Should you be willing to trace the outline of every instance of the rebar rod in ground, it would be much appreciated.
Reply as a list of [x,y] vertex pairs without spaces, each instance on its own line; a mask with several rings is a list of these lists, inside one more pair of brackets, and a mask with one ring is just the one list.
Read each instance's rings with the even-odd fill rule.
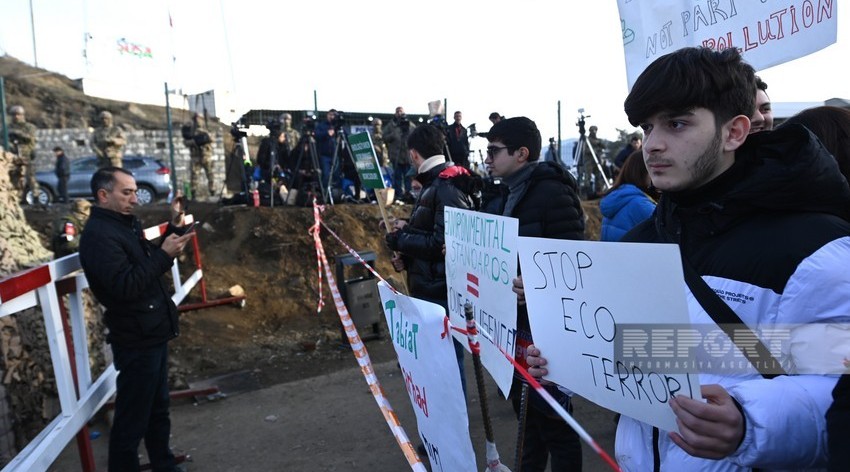
[[500,462],[500,458],[496,446],[489,413],[489,408],[486,396],[486,391],[484,383],[483,369],[480,357],[480,345],[477,337],[478,331],[475,323],[471,304],[466,303],[464,307],[467,324],[467,337],[469,346],[472,353],[473,363],[480,402],[485,431],[486,443],[486,450],[487,472],[510,472],[509,468]]
[[521,389],[520,406],[517,436],[517,443],[515,455],[515,463],[514,472],[521,472],[522,466],[522,457],[528,409],[529,386],[523,382]]
[[477,328],[475,324],[473,312],[471,304],[467,303],[464,308],[467,325],[467,336],[472,355],[474,370],[481,408],[485,431],[485,436],[488,442],[495,442],[489,412],[489,407],[486,396],[486,387],[484,382],[483,369],[480,357],[480,346],[477,339]]

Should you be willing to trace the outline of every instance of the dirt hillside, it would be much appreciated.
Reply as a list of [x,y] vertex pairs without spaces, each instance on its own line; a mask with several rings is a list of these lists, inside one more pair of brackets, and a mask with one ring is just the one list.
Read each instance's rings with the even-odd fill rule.
[[[318,287],[315,248],[307,229],[313,224],[312,208],[286,207],[270,209],[220,206],[216,203],[197,203],[189,210],[203,224],[198,232],[209,299],[222,297],[236,283],[245,289],[247,301],[245,308],[227,305],[184,313],[181,323],[182,336],[172,344],[173,359],[172,380],[178,389],[191,381],[236,370],[255,369],[264,383],[275,383],[303,375],[318,375],[340,357],[350,358],[350,353],[339,349],[340,336],[339,323],[327,285],[323,287],[325,307],[317,314]],[[27,110],[28,120],[43,128],[84,127],[91,124],[100,110],[110,110],[117,124],[136,129],[163,129],[167,126],[165,108],[95,98],[84,95],[75,81],[55,73],[35,68],[8,56],[1,56],[0,75],[5,76],[7,105],[22,104]],[[379,211],[376,205],[338,205],[329,208],[323,216],[327,224],[356,250],[376,252],[378,272],[387,277],[396,275],[388,263],[389,257],[378,228]],[[46,209],[26,208],[27,221],[40,232],[47,249],[53,223],[67,211],[67,206],[55,205]],[[161,204],[136,209],[145,224],[152,225],[166,221],[168,208]],[[598,238],[600,219],[597,202],[585,204],[588,240]],[[334,265],[333,256],[347,251],[323,230],[322,237],[330,264]],[[393,206],[390,211],[397,217],[407,217],[410,206]],[[191,294],[188,303],[200,302],[200,291],[197,287]],[[191,260],[183,262],[183,271],[188,274],[192,269]],[[303,359],[304,368],[301,372],[291,359]],[[364,275],[353,271],[351,277]]]
[[[340,347],[341,337],[338,319],[326,281],[322,288],[325,305],[317,314],[318,290],[317,262],[313,238],[307,231],[313,223],[312,208],[284,207],[271,209],[236,206],[220,206],[214,203],[197,203],[189,210],[201,223],[198,235],[209,300],[226,296],[229,288],[237,284],[244,288],[247,298],[246,306],[225,305],[184,313],[181,319],[182,334],[172,345],[172,381],[177,389],[195,381],[239,370],[255,370],[262,385],[270,385],[301,377],[321,374],[323,369],[333,369],[334,361],[352,356]],[[389,263],[390,256],[378,229],[380,214],[377,205],[336,205],[327,209],[322,216],[325,223],[345,241],[358,251],[372,251],[377,255],[376,269],[383,276],[395,280],[396,275]],[[54,206],[47,209],[27,209],[27,220],[46,240],[54,219],[62,216],[63,206]],[[161,204],[136,210],[148,227],[166,220],[169,208]],[[327,231],[322,231],[322,241],[332,269],[336,268],[333,256],[348,253]],[[600,231],[597,202],[586,202],[588,239],[595,239]],[[390,213],[398,217],[408,216],[411,206],[391,206]],[[346,269],[346,277],[356,278],[366,274],[361,268]],[[200,289],[195,287],[186,303],[200,302]],[[188,259],[180,265],[187,275],[193,268],[192,260]]]

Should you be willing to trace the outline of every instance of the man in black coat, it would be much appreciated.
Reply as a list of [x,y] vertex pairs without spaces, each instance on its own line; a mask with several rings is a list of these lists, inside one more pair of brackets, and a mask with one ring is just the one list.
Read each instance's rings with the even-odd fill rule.
[[455,164],[464,167],[469,168],[469,141],[467,129],[461,124],[462,118],[462,114],[459,110],[454,113],[454,123],[448,126],[446,134],[448,147],[451,159]]
[[[491,176],[500,178],[502,191],[494,200],[484,203],[486,211],[519,219],[519,236],[584,240],[584,215],[577,193],[576,180],[560,164],[539,161],[542,144],[540,132],[533,121],[525,117],[516,117],[499,121],[489,131],[487,137],[489,141],[485,163]],[[551,453],[553,472],[581,470],[582,456],[578,435],[545,402],[535,391],[529,390],[522,462],[522,471],[544,471]],[[520,275],[514,282],[514,291],[518,293],[516,354],[515,359],[523,365],[525,361],[525,349],[532,341]],[[519,418],[522,381],[517,374],[510,394]],[[569,395],[552,386],[546,390],[567,409],[571,411]]]
[[97,170],[90,181],[95,203],[80,242],[80,261],[92,292],[105,308],[104,319],[109,332],[106,340],[111,344],[115,367],[118,371],[115,413],[109,441],[109,472],[133,472],[139,470],[138,446],[143,438],[153,471],[176,471],[175,459],[168,446],[170,433],[167,342],[179,335],[177,310],[171,298],[169,287],[163,276],[171,267],[173,260],[190,240],[191,234],[182,229],[182,199],[176,198],[172,206],[172,220],[159,246],[145,239],[139,219],[131,214],[136,204],[136,183],[131,173],[121,168],[109,167]]
[[[449,207],[475,210],[477,206],[472,195],[476,190],[477,176],[473,176],[467,169],[446,161],[443,151],[445,139],[441,130],[431,124],[423,124],[411,131],[407,141],[411,160],[418,172],[415,179],[422,184],[422,190],[415,204],[409,221],[397,220],[394,231],[387,234],[386,239],[389,248],[400,253],[400,258],[394,258],[393,264],[397,271],[407,269],[409,291],[412,297],[438,304],[447,309],[448,303],[447,284],[445,272],[444,237],[444,208]],[[463,362],[463,347],[455,341],[455,345],[464,393],[465,389]]]

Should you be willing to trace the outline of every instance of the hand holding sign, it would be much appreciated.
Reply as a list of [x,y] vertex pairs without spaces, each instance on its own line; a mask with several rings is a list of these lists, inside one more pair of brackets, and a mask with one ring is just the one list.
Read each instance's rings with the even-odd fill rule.
[[736,405],[734,400],[722,386],[715,384],[701,386],[701,393],[708,403],[685,397],[676,397],[671,400],[670,405],[676,415],[680,433],[669,433],[671,440],[692,456],[714,459],[724,458],[736,450],[742,441],[744,434],[744,423],[742,413]]

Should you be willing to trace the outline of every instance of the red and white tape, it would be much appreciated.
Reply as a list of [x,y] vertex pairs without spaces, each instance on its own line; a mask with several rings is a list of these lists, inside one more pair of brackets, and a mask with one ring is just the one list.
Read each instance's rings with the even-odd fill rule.
[[321,222],[321,207],[314,201],[314,212],[315,224],[310,228],[315,240],[319,267],[323,267],[338,314],[353,352],[375,400],[379,407],[388,425],[410,466],[415,472],[427,472],[416,451],[401,425],[375,374],[368,352],[343,301],[325,254],[319,234]]

